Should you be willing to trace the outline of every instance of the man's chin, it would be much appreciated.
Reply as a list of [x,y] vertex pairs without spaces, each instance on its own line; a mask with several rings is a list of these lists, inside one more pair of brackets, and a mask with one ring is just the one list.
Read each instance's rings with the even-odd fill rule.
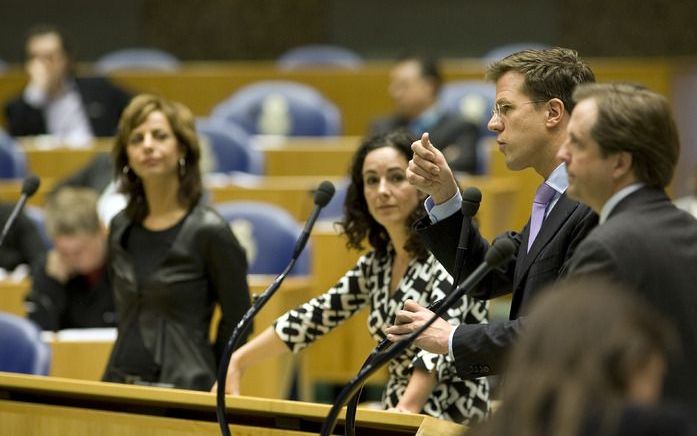
[[579,202],[583,202],[576,189],[570,184],[565,192],[568,198]]

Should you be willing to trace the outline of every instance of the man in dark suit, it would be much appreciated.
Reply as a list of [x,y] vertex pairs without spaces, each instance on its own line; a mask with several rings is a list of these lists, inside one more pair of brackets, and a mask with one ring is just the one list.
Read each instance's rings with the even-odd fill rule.
[[569,138],[557,154],[567,165],[569,176],[568,196],[587,204],[600,215],[600,223],[578,247],[569,264],[569,277],[606,275],[621,282],[655,307],[676,324],[682,353],[669,362],[665,388],[666,397],[697,407],[697,270],[697,220],[674,205],[665,193],[665,187],[670,183],[679,154],[678,134],[667,99],[653,92],[633,85],[617,84],[599,84],[580,87],[573,95],[577,104],[568,126]]
[[25,67],[29,77],[29,82],[23,93],[10,101],[5,108],[9,133],[14,136],[25,136],[50,134],[65,142],[78,145],[86,144],[93,136],[112,136],[115,132],[121,113],[130,100],[129,94],[100,77],[83,78],[74,76],[72,53],[64,35],[57,28],[50,26],[39,26],[29,31],[26,41],[26,60]]
[[[500,371],[503,358],[516,337],[521,325],[519,317],[524,314],[530,301],[541,288],[557,279],[564,271],[568,262],[579,243],[597,223],[597,216],[587,207],[567,197],[565,193],[568,184],[565,167],[556,155],[566,136],[566,129],[573,106],[572,93],[577,84],[595,81],[592,71],[572,50],[557,48],[542,50],[529,50],[513,54],[491,65],[487,71],[487,78],[496,83],[496,105],[488,127],[496,133],[499,149],[504,153],[507,166],[512,170],[534,169],[544,180],[539,189],[549,195],[521,232],[508,234],[520,245],[515,258],[487,277],[471,296],[486,299],[509,293],[513,293],[509,321],[478,325],[462,324],[454,328],[442,319],[417,339],[417,345],[429,351],[453,356],[459,377],[472,378],[490,375]],[[452,274],[456,270],[455,259],[461,224],[465,232],[469,232],[469,246],[462,265],[464,278],[482,262],[489,245],[469,219],[464,220],[460,210],[461,199],[456,181],[442,154],[430,143],[428,133],[412,145],[415,155],[408,168],[409,181],[431,196],[425,201],[430,216],[417,223],[420,233],[433,253]],[[431,312],[412,301],[407,301],[403,310],[397,313],[395,324],[387,330],[389,340],[399,340],[431,318]]]
[[429,132],[437,147],[441,150],[452,169],[473,174],[479,172],[477,152],[477,145],[480,135],[476,125],[465,120],[461,115],[440,111],[436,105],[442,79],[438,66],[434,60],[415,57],[405,57],[400,59],[392,69],[388,91],[395,105],[395,114],[375,121],[370,129],[372,134],[381,134],[401,128],[406,128],[418,137],[424,132]]

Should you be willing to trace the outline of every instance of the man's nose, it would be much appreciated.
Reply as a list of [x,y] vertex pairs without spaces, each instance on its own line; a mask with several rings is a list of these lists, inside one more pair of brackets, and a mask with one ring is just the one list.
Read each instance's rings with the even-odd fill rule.
[[488,130],[494,132],[499,132],[503,130],[503,124],[501,118],[495,113],[493,113],[487,125]]

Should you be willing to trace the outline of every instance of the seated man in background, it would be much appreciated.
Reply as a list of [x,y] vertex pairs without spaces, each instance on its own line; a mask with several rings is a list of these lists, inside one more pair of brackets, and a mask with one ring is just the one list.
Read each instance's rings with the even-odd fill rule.
[[115,311],[111,285],[105,269],[107,246],[107,238],[106,231],[97,214],[97,194],[91,190],[65,187],[49,197],[45,210],[47,231],[55,246],[34,270],[32,288],[26,299],[28,317],[45,330],[57,330],[69,328],[82,328],[115,326]]
[[55,136],[58,140],[71,145],[86,145],[95,136],[112,136],[115,132],[120,115],[131,98],[127,93],[103,78],[95,77],[89,78],[75,77],[71,49],[64,35],[57,28],[50,26],[39,26],[30,30],[26,42],[26,55],[25,68],[29,77],[28,83],[22,94],[14,98],[6,105],[5,110],[9,133],[13,136],[28,136],[48,134]]
[[428,131],[432,140],[443,153],[451,168],[455,171],[477,173],[477,144],[480,135],[477,126],[467,121],[461,116],[440,111],[436,104],[442,80],[442,76],[435,61],[413,57],[406,57],[399,60],[392,70],[388,91],[394,103],[396,112],[394,115],[377,120],[371,127],[372,134],[384,133],[400,128],[406,128],[419,138],[424,132]]
[[[20,213],[17,219],[8,232],[0,248],[0,269],[6,273],[11,273],[17,269],[20,265],[28,265],[31,267],[39,262],[46,252],[46,246],[36,225],[25,213]],[[4,227],[15,206],[14,204],[4,203],[0,203],[0,229]],[[0,274],[0,279],[6,275]]]

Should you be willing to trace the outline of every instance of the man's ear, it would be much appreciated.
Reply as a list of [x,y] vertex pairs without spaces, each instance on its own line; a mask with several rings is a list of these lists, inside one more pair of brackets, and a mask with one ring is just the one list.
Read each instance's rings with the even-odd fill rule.
[[624,151],[620,151],[615,154],[615,163],[613,169],[613,174],[614,178],[619,179],[623,179],[628,176],[634,178],[633,167],[633,159],[631,153]]
[[560,124],[564,116],[565,110],[564,104],[561,99],[555,98],[551,98],[547,103],[547,118],[546,123],[548,127],[554,127]]

